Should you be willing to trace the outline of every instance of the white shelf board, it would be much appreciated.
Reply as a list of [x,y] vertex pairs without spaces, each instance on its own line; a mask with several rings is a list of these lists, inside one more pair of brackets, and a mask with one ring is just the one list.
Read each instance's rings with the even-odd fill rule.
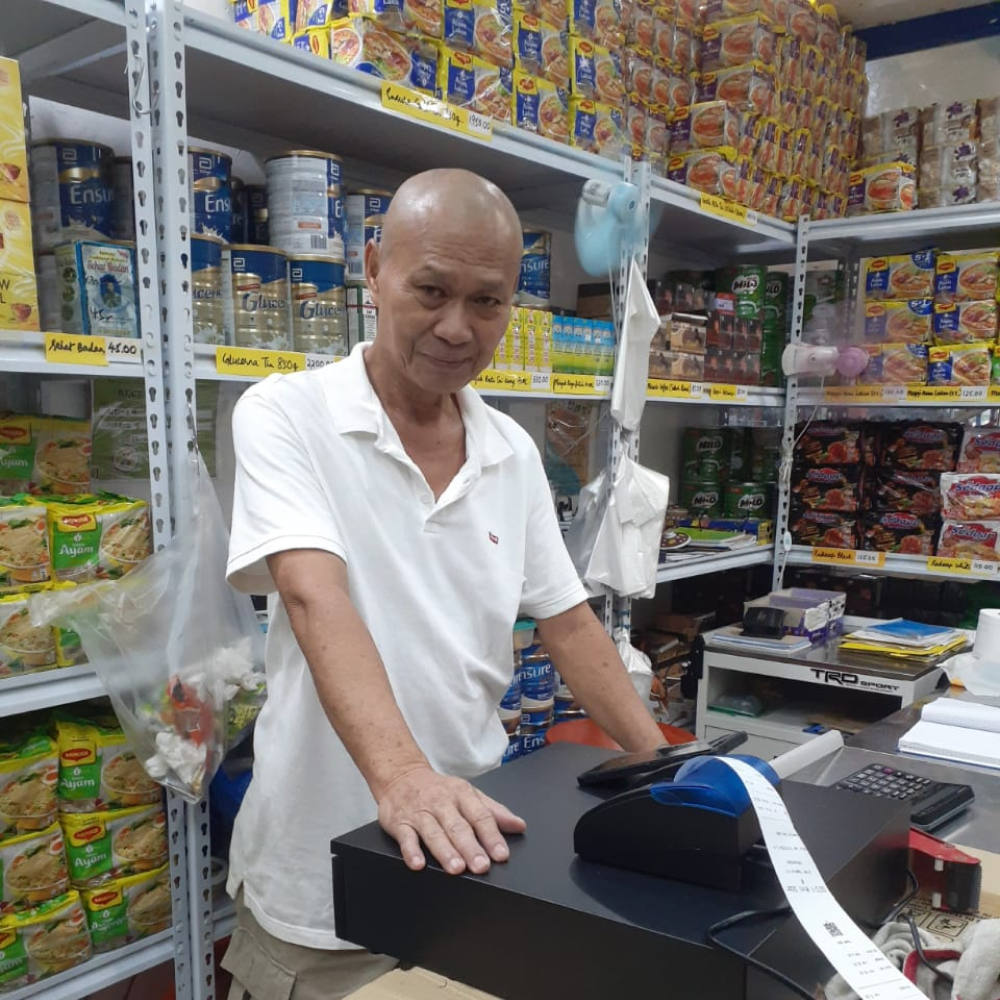
[[810,254],[814,259],[839,256],[854,250],[863,257],[885,252],[903,253],[936,245],[946,248],[996,245],[1000,240],[1000,202],[941,208],[922,209],[905,212],[808,222]]
[[795,246],[797,225],[761,215],[752,223],[737,222],[704,211],[700,208],[701,192],[694,189],[663,178],[652,177],[650,187],[651,209],[662,213],[657,230],[661,237],[669,240],[674,246],[681,245],[707,252],[723,252],[728,255],[736,253],[772,253],[778,251],[790,254]]
[[729,407],[733,406],[746,407],[784,407],[786,396],[784,388],[750,386],[746,387],[735,387],[739,390],[745,388],[746,395],[731,399],[712,399],[709,394],[712,383],[701,383],[703,390],[701,396],[693,392],[690,397],[682,396],[673,397],[647,396],[647,402],[655,405],[667,404]]
[[[802,408],[821,406],[832,408],[850,408],[883,409],[890,408],[923,409],[933,408],[973,410],[977,411],[998,407],[1000,400],[991,398],[991,394],[998,387],[968,387],[965,391],[969,393],[975,392],[984,398],[954,399],[893,398],[891,390],[903,390],[904,386],[886,386],[881,388],[889,394],[881,399],[844,396],[830,396],[828,390],[813,386],[799,387],[797,394],[797,405]],[[859,392],[878,389],[878,387],[860,386]],[[937,387],[926,387],[930,392]],[[946,387],[938,387],[944,392]]]
[[773,560],[773,548],[769,545],[761,545],[735,552],[692,555],[689,559],[683,562],[678,561],[660,565],[657,574],[657,584],[687,579],[727,570],[766,564]]
[[43,1000],[84,1000],[99,991],[129,979],[155,966],[173,961],[175,952],[172,931],[167,930],[121,949],[98,955],[82,965],[12,992],[3,994],[4,1000],[26,1000],[37,997]]
[[[999,576],[971,572],[942,572],[928,569],[926,556],[885,553],[885,566],[847,565],[840,568],[856,573],[886,575],[930,579],[949,580],[957,582],[998,581]],[[812,557],[812,549],[807,546],[792,546],[787,556],[786,565],[797,566],[810,566],[822,569],[838,568],[826,562],[813,562]]]
[[106,692],[94,669],[88,664],[14,676],[0,679],[0,718],[32,711],[54,707],[103,696]]
[[44,334],[32,331],[0,330],[0,372],[45,375],[75,376],[79,378],[101,377],[106,378],[143,378],[143,368],[141,364],[131,363],[111,362],[107,365],[86,365],[51,363],[45,360]]

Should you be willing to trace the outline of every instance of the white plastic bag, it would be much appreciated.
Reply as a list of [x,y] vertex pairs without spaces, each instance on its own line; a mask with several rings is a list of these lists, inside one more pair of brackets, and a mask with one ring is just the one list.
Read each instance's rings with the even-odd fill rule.
[[628,629],[621,628],[615,631],[615,640],[619,655],[624,663],[630,680],[636,692],[643,703],[652,714],[653,708],[650,698],[652,688],[653,676],[650,659],[642,652],[634,647],[631,643],[630,633]]
[[225,581],[228,535],[208,472],[199,456],[193,516],[167,545],[122,579],[38,594],[29,603],[34,624],[60,624],[74,629],[111,699],[116,713],[134,752],[153,779],[196,802],[207,788],[227,749],[236,743],[259,712],[265,696],[263,638],[249,596],[236,594]]
[[646,402],[649,365],[650,344],[660,325],[659,314],[649,293],[645,279],[634,257],[631,262],[623,329],[618,350],[611,397],[611,415],[626,430],[638,430]]

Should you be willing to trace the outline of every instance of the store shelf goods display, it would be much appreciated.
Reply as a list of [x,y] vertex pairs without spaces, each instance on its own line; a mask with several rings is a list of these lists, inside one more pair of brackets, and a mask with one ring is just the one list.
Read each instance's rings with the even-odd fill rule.
[[630,0],[448,0],[427,4],[363,0],[230,5],[236,25],[492,119],[616,160],[623,152],[649,160],[655,173],[704,192],[734,200],[768,215],[796,220],[804,212],[816,218],[840,217],[847,212],[867,90],[864,45],[839,18],[833,3],[818,8],[807,2],[693,3],[688,0],[659,4]]
[[869,355],[869,364],[858,380],[863,384],[953,386],[989,386],[993,380],[994,367],[1000,383],[1000,368],[995,363],[998,357],[998,275],[1000,271],[1000,252],[995,250],[949,253],[931,249],[910,254],[869,258],[864,261],[864,310],[857,339],[863,343]]
[[946,423],[912,421],[855,423],[815,422],[799,428],[792,475],[790,528],[794,543],[809,546],[1000,562],[1000,475],[988,470],[997,469],[998,432],[994,429]]
[[1000,98],[990,94],[976,99],[958,99],[924,107],[913,106],[893,109],[863,120],[861,168],[869,182],[865,201],[857,203],[860,210],[873,211],[905,207],[899,203],[915,196],[920,208],[934,208],[1000,200]]
[[788,330],[790,293],[790,276],[759,265],[742,265],[713,272],[670,272],[654,288],[662,325],[651,343],[649,377],[655,379],[676,379],[758,386],[776,386],[782,384],[780,361]]
[[93,954],[111,951],[168,929],[171,919],[166,816],[160,787],[145,774],[109,707],[99,702],[80,704],[69,710],[17,716],[0,742],[0,864],[4,873],[0,889],[0,992],[11,991],[85,963]]

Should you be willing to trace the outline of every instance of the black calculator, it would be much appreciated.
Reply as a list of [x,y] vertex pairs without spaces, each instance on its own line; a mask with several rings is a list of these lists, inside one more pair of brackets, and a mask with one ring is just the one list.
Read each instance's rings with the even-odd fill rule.
[[912,807],[911,824],[919,830],[928,831],[939,826],[968,807],[974,800],[974,791],[969,785],[939,782],[880,764],[873,764],[839,781],[835,787],[873,796],[908,801]]

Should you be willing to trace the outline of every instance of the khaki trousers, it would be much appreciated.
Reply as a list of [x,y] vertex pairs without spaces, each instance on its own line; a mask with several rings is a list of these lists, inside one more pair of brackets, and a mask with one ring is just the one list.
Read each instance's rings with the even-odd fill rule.
[[341,1000],[394,968],[398,964],[395,959],[375,955],[363,950],[327,950],[304,947],[277,939],[261,928],[245,905],[241,890],[237,902],[237,925],[221,965],[234,977],[228,1000]]

